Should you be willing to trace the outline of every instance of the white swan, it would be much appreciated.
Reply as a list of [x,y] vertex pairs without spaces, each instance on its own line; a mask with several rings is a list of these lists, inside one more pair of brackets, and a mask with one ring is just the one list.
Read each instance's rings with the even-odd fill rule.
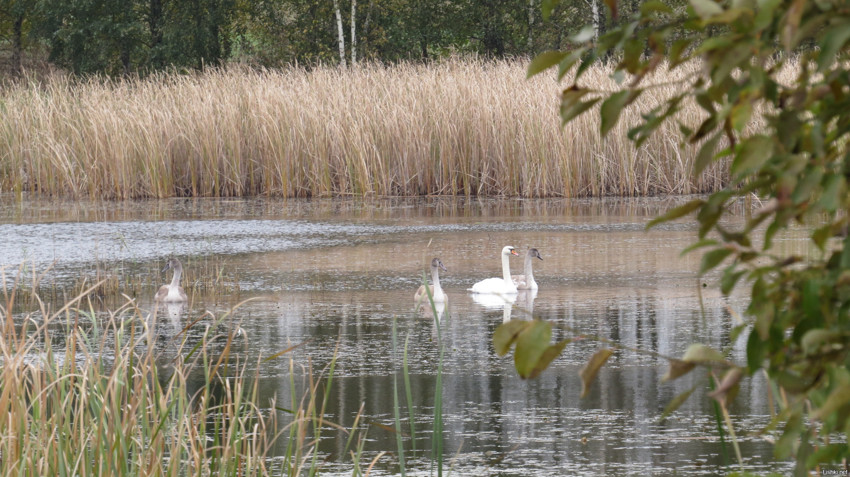
[[[439,269],[447,270],[439,258],[434,258],[431,262],[430,268],[433,285],[429,285],[433,301],[437,303],[445,302],[449,299],[440,286],[439,277]],[[415,294],[414,299],[416,303],[420,303],[422,301],[428,301],[426,292],[425,285],[421,285]]]
[[490,278],[477,282],[470,289],[473,293],[492,294],[517,294],[517,288],[514,284],[511,278],[509,260],[510,255],[518,255],[513,246],[505,246],[501,252],[503,278]]
[[525,273],[522,275],[512,275],[512,279],[518,290],[538,290],[538,285],[534,279],[532,269],[532,262],[535,257],[541,260],[543,260],[539,252],[536,248],[530,248],[527,253],[524,264],[524,269]]
[[155,301],[160,302],[184,302],[188,300],[188,297],[183,289],[179,284],[183,269],[180,261],[176,258],[170,258],[165,266],[162,270],[163,273],[170,268],[174,271],[172,280],[170,284],[161,286],[155,296]]

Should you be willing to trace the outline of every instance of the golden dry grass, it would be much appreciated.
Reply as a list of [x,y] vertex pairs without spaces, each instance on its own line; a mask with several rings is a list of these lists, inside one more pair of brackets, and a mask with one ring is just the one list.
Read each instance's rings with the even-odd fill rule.
[[[665,126],[637,151],[625,136],[629,126],[638,122],[641,113],[676,92],[667,87],[654,88],[628,110],[606,140],[599,137],[598,115],[587,114],[562,129],[558,115],[558,93],[569,81],[558,84],[550,73],[526,80],[526,61],[487,62],[475,60],[452,60],[430,65],[364,66],[352,69],[330,67],[260,71],[232,69],[193,75],[157,75],[146,79],[74,81],[59,77],[40,83],[32,82],[9,86],[0,91],[0,179],[1,190],[65,196],[111,198],[266,195],[287,197],[357,195],[398,196],[446,194],[536,197],[567,197],[707,192],[722,186],[727,176],[724,164],[715,164],[697,179],[690,174],[697,147],[682,147],[675,125]],[[585,76],[598,88],[616,88],[606,68],[599,66]],[[684,106],[681,118],[696,125],[701,115],[697,106]],[[676,75],[690,74],[695,66],[677,69]]]

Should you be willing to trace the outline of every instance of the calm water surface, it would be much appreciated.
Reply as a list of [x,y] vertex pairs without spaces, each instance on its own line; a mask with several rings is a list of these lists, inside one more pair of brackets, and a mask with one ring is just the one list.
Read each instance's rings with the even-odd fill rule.
[[[572,343],[538,380],[518,379],[510,357],[498,358],[492,347],[493,330],[506,319],[527,317],[529,312],[555,324],[555,340],[581,334],[602,336],[629,346],[668,356],[680,356],[690,343],[701,342],[726,350],[732,358],[744,363],[744,341],[730,342],[733,314],[746,307],[742,297],[719,297],[712,277],[697,281],[698,255],[678,256],[695,239],[695,227],[684,221],[645,232],[645,222],[682,199],[607,200],[603,201],[465,200],[274,201],[258,200],[186,200],[90,203],[4,200],[0,208],[0,262],[11,275],[23,261],[39,270],[54,266],[44,279],[58,287],[69,286],[97,267],[147,275],[154,284],[171,278],[158,273],[168,255],[180,256],[187,269],[214,260],[238,278],[238,296],[195,299],[156,326],[163,343],[208,309],[219,316],[243,299],[254,298],[234,313],[248,336],[240,343],[241,356],[250,360],[273,355],[293,344],[306,343],[291,354],[300,366],[312,365],[315,374],[338,353],[327,418],[349,428],[362,404],[367,422],[393,426],[393,380],[401,368],[401,354],[392,352],[392,322],[396,319],[399,341],[409,340],[409,366],[415,406],[419,455],[408,456],[408,467],[425,476],[430,472],[429,459],[420,450],[429,448],[438,360],[437,328],[431,313],[414,309],[412,297],[431,258],[439,256],[449,270],[440,277],[450,302],[440,312],[441,335],[444,342],[443,389],[446,465],[457,475],[714,475],[738,469],[724,466],[710,402],[701,389],[663,424],[658,418],[669,401],[705,377],[702,372],[671,383],[661,383],[667,361],[649,354],[618,350],[601,372],[588,397],[581,399],[580,368],[600,345],[588,339]],[[506,245],[539,248],[544,260],[534,263],[540,290],[535,296],[521,295],[511,305],[470,295],[467,289],[477,280],[500,275],[499,249]],[[764,382],[758,379],[743,386],[732,412],[747,468],[753,471],[786,471],[790,466],[772,460],[772,446],[753,433],[769,421]],[[259,371],[262,402],[288,405],[291,394],[288,356],[262,364]],[[390,475],[398,469],[395,436],[380,426],[371,426],[365,448],[368,460],[386,450],[371,475]],[[326,430],[321,445],[327,475],[351,475],[350,458],[344,455],[346,433]],[[142,308],[151,309],[154,286],[137,299]],[[803,240],[790,236],[779,246],[797,247]],[[513,273],[521,273],[523,257],[512,257]]]

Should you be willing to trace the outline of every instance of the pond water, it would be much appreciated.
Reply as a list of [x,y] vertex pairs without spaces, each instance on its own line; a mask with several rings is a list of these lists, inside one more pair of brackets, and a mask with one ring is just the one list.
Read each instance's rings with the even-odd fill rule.
[[[233,296],[195,297],[157,329],[161,337],[180,330],[207,309],[220,316],[239,301],[252,298],[234,313],[246,335],[238,352],[249,361],[273,355],[294,344],[304,343],[284,358],[261,363],[259,373],[262,402],[290,403],[289,357],[318,373],[338,353],[326,418],[349,428],[362,404],[366,421],[373,422],[364,450],[367,462],[384,450],[371,475],[390,475],[397,471],[396,436],[380,425],[393,427],[393,378],[402,390],[400,352],[392,353],[392,327],[395,320],[400,345],[408,340],[409,372],[416,412],[418,454],[406,457],[412,474],[427,475],[431,470],[427,453],[430,443],[439,353],[437,326],[430,311],[415,310],[413,296],[432,257],[440,257],[448,270],[439,277],[450,301],[440,312],[440,333],[444,346],[442,381],[445,462],[455,475],[714,475],[739,469],[725,466],[710,402],[702,384],[687,403],[663,423],[659,419],[667,403],[706,378],[700,371],[671,383],[662,383],[667,361],[657,356],[681,356],[690,343],[699,342],[727,350],[731,358],[744,363],[744,341],[730,342],[730,331],[746,303],[741,296],[723,297],[716,292],[716,276],[697,280],[698,254],[680,257],[680,251],[695,240],[696,228],[686,220],[645,231],[645,222],[684,199],[534,200],[450,199],[376,200],[179,200],[109,203],[4,200],[0,208],[0,263],[12,275],[22,261],[41,271],[53,264],[44,279],[59,287],[71,285],[98,266],[148,277],[151,284],[171,279],[158,271],[170,254],[180,257],[188,271],[212,259],[239,282]],[[519,379],[510,357],[497,357],[492,344],[493,330],[506,319],[529,317],[529,312],[554,324],[554,340],[582,334],[599,336],[648,352],[617,351],[602,370],[587,397],[581,398],[580,368],[601,344],[587,338],[575,342],[536,380]],[[757,378],[744,384],[731,411],[747,470],[787,472],[789,465],[772,459],[772,446],[754,433],[769,421],[765,382]],[[535,246],[543,257],[534,263],[538,294],[521,294],[513,304],[481,299],[466,290],[477,280],[500,275],[499,251],[509,243],[521,252],[510,264],[520,274],[526,248]],[[343,455],[347,434],[329,428],[321,434],[325,475],[351,475],[350,457]],[[137,297],[140,307],[151,309],[154,285]],[[784,247],[802,246],[802,237],[785,237]]]

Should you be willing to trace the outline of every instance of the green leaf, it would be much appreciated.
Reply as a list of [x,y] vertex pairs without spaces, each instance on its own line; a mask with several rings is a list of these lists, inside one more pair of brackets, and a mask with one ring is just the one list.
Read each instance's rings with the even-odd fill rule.
[[760,339],[758,331],[755,329],[750,332],[750,334],[748,338],[746,352],[748,369],[751,373],[761,368],[765,358],[766,349],[765,342]]
[[674,380],[688,373],[695,368],[696,364],[682,361],[680,360],[672,359],[668,361],[670,366],[666,374],[662,377],[662,381],[666,382]]
[[541,8],[543,20],[548,20],[553,10],[560,2],[560,0],[542,0]]
[[705,253],[702,258],[699,273],[701,275],[714,268],[728,256],[733,253],[733,250],[728,248],[718,248]]
[[832,226],[833,225],[829,224],[822,227],[815,229],[811,236],[812,240],[818,248],[819,250],[823,251],[825,250],[825,246],[829,238],[833,237]]
[[693,167],[695,177],[702,173],[705,169],[716,157],[715,152],[718,143],[721,136],[720,132],[715,134],[702,145],[699,151]]
[[807,2],[804,0],[794,0],[788,3],[790,3],[785,14],[784,23],[780,37],[782,43],[787,51],[791,51],[795,49],[799,41],[798,34],[801,19]]
[[625,90],[610,95],[602,104],[600,112],[601,120],[600,132],[603,137],[615,126],[629,98],[629,91]]
[[846,200],[847,186],[846,177],[842,174],[829,173],[824,181],[823,190],[819,203],[826,210],[832,212],[843,206],[842,201]]
[[801,306],[804,313],[811,319],[819,319],[821,315],[820,304],[821,300],[820,285],[819,281],[811,279],[810,280],[806,280],[802,287],[802,295]]
[[682,358],[682,361],[690,363],[702,364],[713,363],[724,363],[726,362],[721,353],[703,344],[691,344],[688,348]]
[[840,408],[850,404],[850,384],[844,384],[831,392],[824,403],[812,413],[812,418],[822,420],[835,412]]
[[762,166],[773,154],[774,143],[773,139],[759,134],[748,139],[742,143],[733,161],[731,168],[731,173],[739,177],[756,170]]
[[692,38],[685,38],[674,41],[670,48],[669,59],[673,67],[681,64],[692,56],[689,54],[691,46],[695,40]]
[[673,10],[669,6],[662,2],[658,0],[649,0],[640,4],[640,13],[645,16],[649,15],[649,14],[658,12],[663,13],[673,13]]
[[696,385],[691,388],[683,393],[676,396],[665,408],[659,420],[663,421],[679,408],[691,395],[696,389],[698,385]]
[[690,201],[683,205],[670,210],[662,215],[651,220],[646,226],[647,230],[659,224],[680,218],[694,211],[702,206],[706,202],[701,199],[696,199],[691,201]]
[[743,131],[749,124],[752,114],[752,104],[747,100],[745,100],[732,107],[730,114],[730,119],[733,129],[739,132]]
[[503,356],[507,354],[519,334],[524,330],[531,325],[531,321],[517,320],[512,320],[498,326],[494,332],[493,341],[495,350],[499,356]]
[[576,80],[580,77],[592,66],[597,64],[597,54],[595,49],[591,49],[581,58],[581,62],[579,66],[576,71]]
[[845,338],[845,334],[843,332],[835,330],[829,330],[821,328],[818,328],[807,331],[803,336],[800,342],[804,352],[809,355],[813,354],[819,351],[823,345],[824,345],[836,342],[841,344]]
[[787,420],[782,436],[778,439],[774,447],[774,455],[779,459],[786,459],[790,457],[794,449],[799,443],[799,439],[803,429],[802,417],[801,412],[794,408]]
[[[822,463],[831,462],[837,462],[841,461],[841,457],[847,448],[847,444],[843,443],[836,443],[834,444],[820,445],[816,451],[809,456],[806,462],[806,466],[811,469],[815,468]],[[826,476],[826,472],[822,474]]]
[[753,10],[747,7],[741,8],[737,7],[733,4],[732,8],[727,9],[722,13],[713,17],[705,23],[707,24],[724,25],[734,23],[743,17],[747,18],[743,21],[747,21],[753,17]]
[[542,356],[549,346],[549,342],[551,338],[551,324],[540,320],[532,320],[530,325],[521,331],[517,337],[514,357],[515,361],[515,366],[520,377],[524,379],[528,378],[534,370]]
[[527,72],[527,78],[532,77],[558,64],[570,53],[567,52],[555,51],[546,51],[536,56],[529,65]]
[[642,42],[638,42],[628,41],[630,42],[625,42],[622,48],[622,58],[621,63],[630,74],[637,75],[643,65],[642,60],[646,45]]
[[837,53],[843,48],[845,43],[850,39],[850,24],[845,21],[827,30],[820,44],[821,49],[818,58],[818,72],[824,72],[829,68],[837,58]]
[[530,379],[536,378],[539,374],[547,368],[551,362],[561,354],[566,346],[572,341],[568,339],[559,342],[547,348],[540,357],[540,358],[528,377]]
[[610,349],[604,348],[597,351],[590,359],[580,371],[580,376],[582,380],[582,390],[581,397],[584,398],[587,394],[589,392],[590,386],[601,368],[607,361],[614,352]]
[[690,0],[689,2],[698,16],[704,20],[713,16],[721,14],[724,10],[717,3],[712,0]]
[[725,295],[729,295],[734,288],[736,284],[739,280],[746,272],[745,270],[736,270],[735,264],[732,264],[724,270],[721,280],[721,292]]
[[754,22],[754,31],[761,31],[770,26],[773,21],[773,17],[775,9],[781,4],[783,0],[759,0],[756,15]]
[[845,238],[842,245],[842,251],[840,259],[840,264],[842,269],[846,269],[850,268],[850,233]]
[[814,189],[820,185],[823,175],[823,168],[819,166],[813,165],[807,167],[803,174],[801,179],[797,184],[791,196],[792,202],[796,205],[808,201]]
[[563,92],[560,112],[563,125],[585,112],[598,102],[600,98],[596,98],[589,101],[581,101],[581,97],[587,94],[588,90],[577,89],[568,89]]
[[581,47],[574,50],[558,64],[558,81],[562,80],[564,76],[568,73],[574,64],[581,59],[582,55],[584,55],[587,49],[585,47]]

